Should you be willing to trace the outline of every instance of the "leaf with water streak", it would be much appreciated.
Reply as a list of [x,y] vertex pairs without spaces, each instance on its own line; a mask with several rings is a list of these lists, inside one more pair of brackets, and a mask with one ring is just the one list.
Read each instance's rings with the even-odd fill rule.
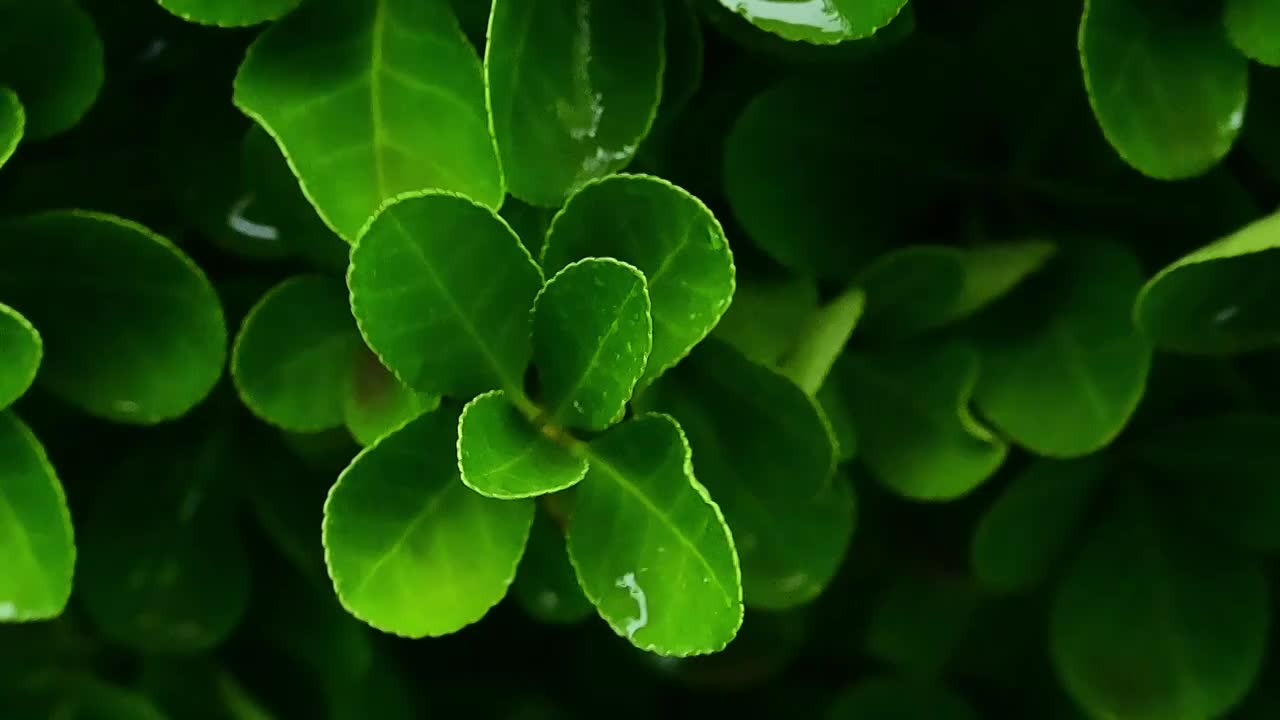
[[819,45],[827,45],[869,37],[892,22],[907,4],[906,0],[720,0],[721,4],[746,18],[756,26],[790,41],[802,41]]
[[303,0],[158,0],[160,6],[177,16],[194,23],[224,27],[250,26],[278,19],[288,14],[300,5]]
[[35,380],[43,352],[43,345],[41,337],[35,328],[18,312],[0,302],[0,411],[21,397]]
[[587,473],[587,460],[575,454],[520,413],[507,399],[503,391],[493,391],[476,397],[464,408],[458,427],[457,457],[463,483],[484,496],[502,499],[530,497],[560,491],[578,483]]

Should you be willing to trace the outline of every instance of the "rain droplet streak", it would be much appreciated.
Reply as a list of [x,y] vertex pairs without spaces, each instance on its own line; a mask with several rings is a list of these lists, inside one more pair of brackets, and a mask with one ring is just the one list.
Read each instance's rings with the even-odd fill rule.
[[726,4],[732,9],[752,20],[767,20],[816,29],[823,32],[844,34],[849,32],[851,28],[845,17],[827,0],[730,0]]
[[279,231],[275,226],[257,223],[246,218],[243,213],[252,203],[255,198],[251,195],[246,195],[234,203],[228,215],[227,223],[230,228],[241,235],[255,239],[270,241],[279,241]]
[[626,589],[631,597],[638,605],[639,616],[627,619],[625,629],[628,638],[632,638],[636,632],[648,624],[648,611],[646,595],[639,585],[633,572],[628,572],[616,580],[615,585],[619,588]]

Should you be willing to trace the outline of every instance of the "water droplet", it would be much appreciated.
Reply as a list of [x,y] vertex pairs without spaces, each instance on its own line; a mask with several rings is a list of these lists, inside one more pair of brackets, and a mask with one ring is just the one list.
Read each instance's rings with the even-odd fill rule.
[[549,590],[544,590],[537,595],[537,603],[543,612],[552,612],[559,606],[560,602],[556,593]]
[[628,572],[616,580],[615,585],[619,588],[626,589],[633,600],[637,603],[639,616],[635,618],[630,618],[626,620],[625,630],[629,639],[637,632],[648,624],[648,612],[646,595],[639,585],[633,572]]
[[255,201],[253,195],[246,195],[234,203],[228,215],[227,223],[230,228],[241,235],[255,239],[270,241],[279,241],[279,231],[275,226],[257,223],[247,219],[244,215],[245,210]]
[[798,572],[783,579],[779,582],[779,589],[784,592],[793,592],[806,584],[809,579],[806,573]]
[[752,20],[767,20],[816,29],[823,32],[844,34],[849,32],[851,28],[845,17],[835,8],[830,0],[730,0],[726,4],[732,9]]
[[1224,323],[1230,320],[1238,314],[1240,308],[1236,305],[1232,305],[1221,310],[1214,316],[1213,321],[1218,324]]

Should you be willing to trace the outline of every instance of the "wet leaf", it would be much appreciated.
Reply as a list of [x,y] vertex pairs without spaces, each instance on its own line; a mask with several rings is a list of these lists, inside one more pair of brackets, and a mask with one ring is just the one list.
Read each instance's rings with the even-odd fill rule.
[[743,16],[758,27],[792,41],[803,41],[815,44],[831,44],[868,37],[889,24],[907,4],[906,0],[720,0],[721,4]]

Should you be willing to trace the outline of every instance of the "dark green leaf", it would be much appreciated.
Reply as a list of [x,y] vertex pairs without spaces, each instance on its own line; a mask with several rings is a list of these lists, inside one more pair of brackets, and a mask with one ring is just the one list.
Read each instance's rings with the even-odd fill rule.
[[1280,66],[1280,4],[1266,0],[1226,0],[1225,11],[1225,20],[1228,37],[1237,49],[1254,60],[1272,66]]
[[792,41],[803,41],[816,44],[833,44],[869,36],[890,23],[907,4],[905,0],[719,0],[724,6],[744,16],[758,27]]
[[158,0],[159,4],[171,13],[191,22],[225,27],[248,26],[279,19],[299,6],[302,0]]
[[714,336],[730,344],[750,360],[768,367],[776,366],[794,345],[799,330],[819,308],[818,287],[810,280],[799,278],[786,278],[781,280],[751,279],[739,277],[731,305],[713,331]]
[[35,328],[20,314],[0,302],[0,410],[4,409],[21,397],[35,380],[43,352],[43,345],[41,337]]
[[868,655],[892,666],[905,673],[927,677],[939,676],[952,658],[969,628],[978,604],[978,595],[968,578],[916,572],[908,572],[891,579],[875,600],[868,623],[865,645]]
[[854,286],[817,310],[798,328],[799,332],[793,344],[783,356],[779,364],[779,371],[807,394],[816,395],[826,382],[834,364],[846,345],[863,315],[866,299],[865,292]]
[[826,716],[827,720],[977,720],[978,717],[965,701],[940,688],[915,681],[885,677],[865,680],[839,697]]
[[0,0],[0,86],[8,86],[16,92],[26,111],[26,134],[32,139],[43,139],[65,131],[77,124],[94,102],[103,83],[103,48],[91,18],[72,0]]
[[457,458],[462,480],[468,487],[485,496],[502,499],[524,498],[560,491],[578,483],[587,473],[587,460],[575,454],[560,440],[535,425],[509,402],[502,391],[493,391],[478,396],[466,405],[461,416],[458,429]]
[[562,532],[546,513],[538,513],[535,519],[526,552],[513,586],[513,591],[522,608],[535,619],[553,623],[577,623],[592,614],[592,605],[583,594],[567,554],[565,539]]

